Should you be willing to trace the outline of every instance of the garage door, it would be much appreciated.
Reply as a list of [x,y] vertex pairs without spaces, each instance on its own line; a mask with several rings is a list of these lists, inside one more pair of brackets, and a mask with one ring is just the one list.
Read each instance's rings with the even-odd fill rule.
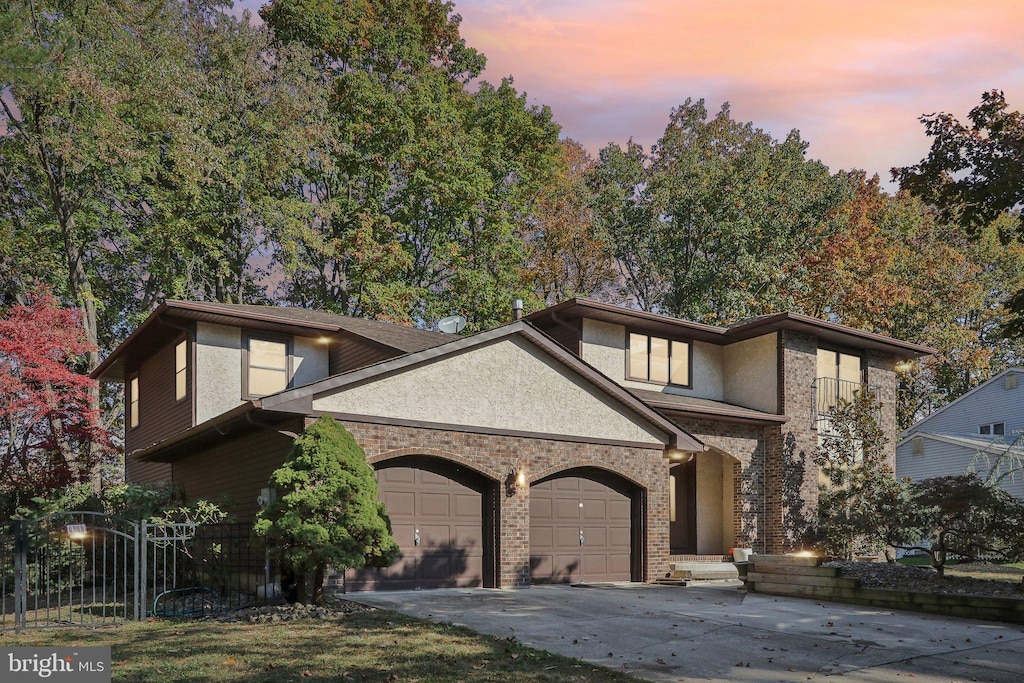
[[633,578],[633,531],[631,523],[632,498],[627,487],[609,480],[606,475],[578,473],[548,479],[533,485],[530,492],[530,536],[531,578],[534,583],[550,583],[628,581]]
[[486,483],[459,468],[440,463],[419,462],[405,462],[399,466],[387,466],[377,471],[379,498],[384,502],[392,524],[393,535],[401,551],[398,559],[389,568],[351,571],[346,575],[346,591],[485,586],[485,517]]

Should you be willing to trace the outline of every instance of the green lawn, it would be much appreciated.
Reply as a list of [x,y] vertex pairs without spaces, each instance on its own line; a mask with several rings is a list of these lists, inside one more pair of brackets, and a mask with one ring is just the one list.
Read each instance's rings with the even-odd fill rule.
[[208,681],[399,681],[428,683],[433,681],[530,682],[588,681],[625,683],[638,680],[622,673],[523,646],[516,641],[481,635],[460,627],[435,624],[391,612],[372,610],[330,619],[264,624],[167,621],[149,621],[115,628],[29,631],[21,634],[5,633],[2,641],[8,646],[52,645],[57,646],[111,645],[114,681],[150,681],[162,683]]

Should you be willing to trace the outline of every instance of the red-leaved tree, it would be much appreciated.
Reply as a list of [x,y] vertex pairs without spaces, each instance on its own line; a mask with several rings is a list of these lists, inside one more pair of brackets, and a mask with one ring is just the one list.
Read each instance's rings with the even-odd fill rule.
[[41,286],[28,297],[26,305],[14,305],[0,315],[0,493],[38,496],[58,487],[92,480],[102,460],[112,453],[111,439],[101,424],[98,411],[91,407],[90,390],[95,390],[95,381],[75,370],[74,363],[94,347],[86,340],[77,310],[63,308],[48,288]]

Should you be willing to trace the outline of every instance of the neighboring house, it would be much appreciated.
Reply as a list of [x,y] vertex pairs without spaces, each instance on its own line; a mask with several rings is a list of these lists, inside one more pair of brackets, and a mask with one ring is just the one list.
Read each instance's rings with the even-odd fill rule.
[[879,394],[883,428],[895,434],[895,363],[931,352],[928,348],[790,313],[765,316],[726,328],[712,327],[576,298],[489,331],[461,337],[301,309],[171,301],[162,304],[94,373],[95,378],[125,383],[127,477],[136,482],[171,481],[181,486],[187,499],[221,498],[239,520],[253,519],[271,473],[283,462],[295,436],[319,415],[331,415],[353,433],[374,467],[403,557],[389,569],[348,573],[347,589],[430,587],[453,585],[520,586],[538,582],[631,580],[648,582],[665,574],[670,560],[695,555],[720,556],[734,546],[776,553],[798,546],[816,511],[818,473],[811,456],[827,426],[827,410],[867,384]]
[[901,434],[896,449],[896,474],[914,481],[934,477],[964,474],[969,469],[986,478],[996,466],[996,476],[1001,476],[1001,486],[1014,496],[1024,500],[1024,477],[1013,465],[1024,457],[1024,368],[1009,368],[916,423]]

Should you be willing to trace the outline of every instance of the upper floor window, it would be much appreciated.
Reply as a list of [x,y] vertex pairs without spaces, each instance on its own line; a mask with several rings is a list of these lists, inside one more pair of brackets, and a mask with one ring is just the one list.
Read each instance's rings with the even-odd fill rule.
[[979,435],[1005,435],[1005,422],[999,422],[997,423],[993,423],[981,425],[979,427]]
[[137,375],[129,379],[128,394],[128,416],[130,428],[138,427],[139,423],[139,378]]
[[188,380],[187,366],[187,344],[186,340],[182,340],[175,346],[175,398],[180,401],[186,397]]
[[629,336],[628,363],[628,379],[690,387],[690,343],[631,332]]
[[268,338],[249,337],[248,342],[248,365],[246,369],[247,387],[247,394],[251,397],[258,397],[265,396],[285,390],[288,385],[288,343],[284,340]]

